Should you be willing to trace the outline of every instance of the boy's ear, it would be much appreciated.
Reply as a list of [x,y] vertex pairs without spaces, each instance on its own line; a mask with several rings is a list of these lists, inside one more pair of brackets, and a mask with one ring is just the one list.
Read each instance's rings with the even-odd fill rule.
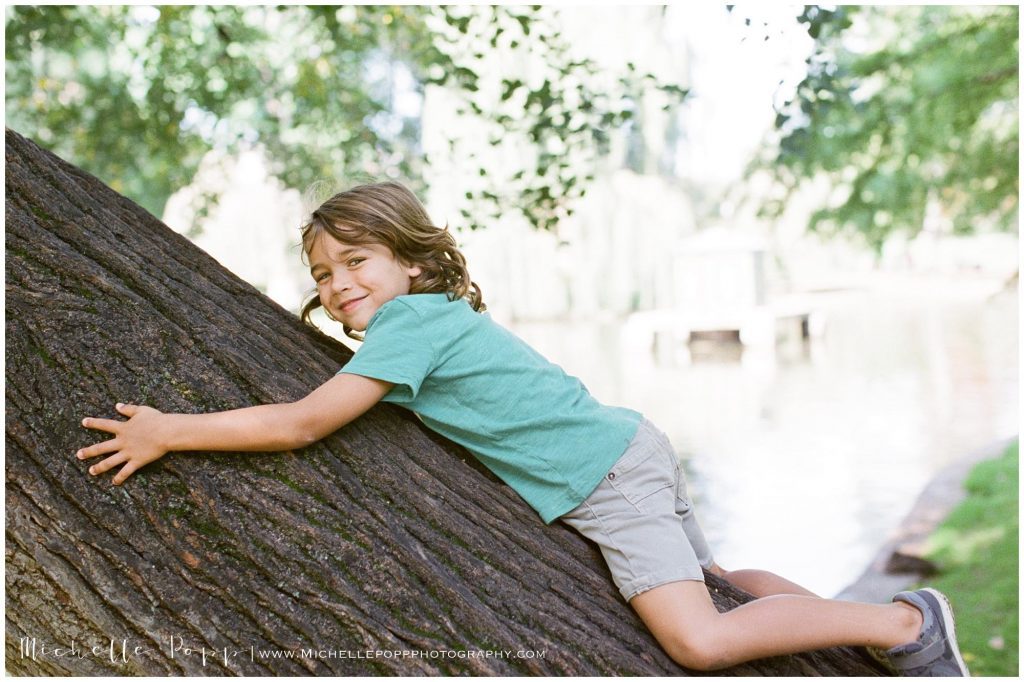
[[407,272],[410,277],[416,277],[422,274],[423,270],[419,265],[413,264],[407,267]]

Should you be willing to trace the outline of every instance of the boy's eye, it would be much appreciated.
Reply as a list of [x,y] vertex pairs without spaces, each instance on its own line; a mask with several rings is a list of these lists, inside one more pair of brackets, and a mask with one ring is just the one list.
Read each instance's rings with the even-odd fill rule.
[[328,277],[328,273],[321,273],[319,274],[314,276],[314,278],[315,282],[319,282],[323,281]]
[[360,257],[356,257],[348,260],[348,266],[352,266],[357,265],[365,260],[365,258]]

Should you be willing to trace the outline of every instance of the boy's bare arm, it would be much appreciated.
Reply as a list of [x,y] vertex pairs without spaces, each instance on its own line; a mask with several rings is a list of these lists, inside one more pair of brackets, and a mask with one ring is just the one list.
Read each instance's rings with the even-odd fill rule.
[[222,412],[201,414],[166,414],[149,407],[118,404],[117,411],[130,418],[126,421],[97,418],[84,418],[83,426],[113,434],[113,438],[80,450],[76,455],[81,459],[104,455],[112,455],[89,468],[91,474],[99,474],[119,465],[124,465],[114,478],[114,484],[120,484],[138,469],[172,451],[180,450],[281,451],[306,446],[322,438],[358,417],[384,397],[394,384],[353,374],[338,374],[298,402],[263,405]]

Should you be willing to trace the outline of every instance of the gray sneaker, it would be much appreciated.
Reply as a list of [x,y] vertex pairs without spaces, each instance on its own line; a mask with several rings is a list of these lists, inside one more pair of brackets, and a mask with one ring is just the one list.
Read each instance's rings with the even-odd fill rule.
[[970,676],[957,645],[952,609],[946,597],[940,592],[930,587],[912,592],[901,592],[895,595],[892,600],[905,602],[919,609],[923,615],[923,623],[920,636],[917,641],[895,647],[885,652],[888,661],[905,676],[924,677],[953,677]]

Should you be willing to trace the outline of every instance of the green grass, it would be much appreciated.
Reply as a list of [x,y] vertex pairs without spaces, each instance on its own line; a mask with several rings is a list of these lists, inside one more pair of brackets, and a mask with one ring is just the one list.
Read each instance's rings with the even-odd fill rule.
[[974,676],[1018,676],[1019,497],[1018,478],[1019,466],[1018,445],[1017,441],[999,458],[978,463],[964,483],[968,496],[936,530],[929,539],[928,557],[939,565],[941,573],[928,583],[948,595],[955,609],[958,642],[965,661]]

